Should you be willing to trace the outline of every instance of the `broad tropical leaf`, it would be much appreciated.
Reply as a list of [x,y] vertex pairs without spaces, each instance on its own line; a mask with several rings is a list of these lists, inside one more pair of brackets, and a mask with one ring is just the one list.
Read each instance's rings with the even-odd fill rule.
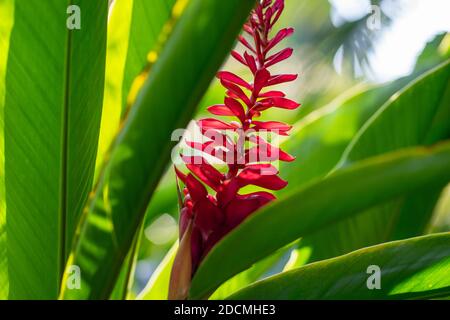
[[[174,144],[170,138],[174,129],[184,127],[192,116],[198,102],[233,43],[234,39],[253,4],[250,0],[243,1],[237,0],[223,2],[195,0],[189,2],[186,9],[175,26],[157,62],[152,68],[143,88],[131,110],[113,147],[109,161],[101,176],[87,214],[70,264],[79,265],[83,271],[81,290],[64,290],[62,298],[106,298],[110,295],[125,257],[130,248],[135,232],[142,220],[150,198],[170,157],[171,148]],[[150,144],[149,136],[153,137]]]
[[[108,3],[104,1],[76,0],[71,1],[7,0],[2,2],[3,6],[14,5],[14,23],[10,38],[5,85],[6,94],[2,105],[4,124],[1,134],[4,140],[4,174],[1,178],[5,186],[6,220],[0,229],[6,230],[6,244],[3,237],[0,246],[7,249],[7,261],[9,272],[9,298],[34,298],[44,299],[57,297],[65,264],[77,224],[92,184],[100,123],[105,64]],[[81,30],[67,28],[68,5],[77,5],[82,13]]]
[[[338,168],[349,165],[366,158],[402,148],[421,145],[429,145],[450,137],[450,79],[450,60],[426,73],[402,90],[379,110],[369,121],[354,139],[343,156]],[[364,247],[387,241],[397,240],[422,235],[429,223],[434,208],[443,188],[447,181],[442,184],[424,188],[398,198],[393,201],[368,210],[354,218],[324,230],[302,240],[302,247],[308,247],[311,251],[310,262],[325,259],[352,251]]]
[[[363,88],[357,87],[339,97],[328,105],[315,111],[295,124],[296,130],[292,137],[283,142],[282,146],[289,153],[296,157],[296,162],[285,164],[280,164],[283,177],[288,180],[291,185],[303,185],[316,178],[323,177],[333,169],[341,158],[343,153],[356,134],[373,115],[392,95],[403,87],[409,82],[411,78],[405,78],[380,86]],[[285,193],[288,189],[281,192]]]
[[293,241],[350,217],[364,209],[389,200],[407,192],[431,185],[439,184],[450,179],[450,145],[449,143],[430,149],[424,148],[412,149],[367,160],[345,169],[325,179],[301,188],[250,217],[239,227],[231,233],[213,249],[200,266],[193,280],[190,294],[191,298],[204,298],[227,279],[251,266],[251,264],[265,257],[279,248]]
[[448,137],[450,133],[450,124],[447,120],[450,115],[450,59],[426,73],[401,91],[377,112],[358,134],[352,142],[341,160],[340,167],[345,166],[368,157],[399,149],[421,144],[432,144]]
[[[286,299],[290,300],[299,299],[303,300],[314,299],[426,299],[447,297],[450,293],[450,232],[378,245],[373,247],[362,249],[340,257],[315,263],[274,276],[246,288],[233,295],[230,299]],[[378,280],[369,278],[377,271],[381,271],[379,282],[379,289],[373,288]]]

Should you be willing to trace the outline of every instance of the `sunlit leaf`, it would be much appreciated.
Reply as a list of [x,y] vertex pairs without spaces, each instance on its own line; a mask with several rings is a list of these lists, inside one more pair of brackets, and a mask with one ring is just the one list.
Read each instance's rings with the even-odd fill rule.
[[[4,125],[1,135],[4,139],[4,174],[1,178],[5,186],[6,217],[0,228],[6,231],[6,240],[3,236],[0,247],[7,248],[7,261],[9,273],[9,298],[49,299],[57,297],[65,264],[78,221],[92,185],[100,122],[105,64],[107,13],[107,1],[75,0],[71,1],[7,0],[1,2],[2,6],[14,5],[13,27],[10,37],[5,85],[6,92],[2,106]],[[68,5],[77,5],[82,13],[81,30],[68,28]]]
[[[291,300],[330,299],[426,299],[445,297],[450,294],[450,233],[446,233],[383,244],[374,247],[362,249],[340,257],[315,263],[277,275],[248,287],[229,297],[233,299],[287,299]],[[380,270],[379,279],[377,273]]]

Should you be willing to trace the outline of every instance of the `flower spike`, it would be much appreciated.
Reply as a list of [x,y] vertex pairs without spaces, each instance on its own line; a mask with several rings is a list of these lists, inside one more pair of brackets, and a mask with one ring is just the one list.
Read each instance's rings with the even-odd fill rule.
[[[220,120],[213,118],[200,119],[197,123],[205,138],[203,142],[186,142],[191,149],[206,156],[181,156],[190,173],[184,174],[176,167],[177,178],[185,185],[183,192],[185,196],[180,215],[180,240],[184,247],[180,249],[180,255],[191,261],[183,261],[193,276],[202,260],[215,244],[250,215],[276,198],[270,191],[283,189],[289,183],[279,177],[277,168],[272,164],[276,161],[291,162],[295,159],[268,140],[263,134],[287,136],[293,126],[277,121],[255,121],[268,108],[278,108],[290,110],[297,109],[300,105],[296,102],[287,98],[284,92],[269,88],[273,86],[297,80],[297,74],[272,74],[269,68],[291,57],[293,53],[293,48],[274,50],[295,31],[291,27],[275,31],[273,28],[284,10],[284,0],[261,0],[251,13],[248,21],[244,26],[244,33],[237,38],[244,48],[244,52],[232,51],[231,55],[251,72],[252,78],[250,82],[231,72],[225,71],[218,72],[217,77],[227,93],[222,104],[213,105],[207,109],[213,115],[227,118]],[[218,159],[226,164],[226,172],[213,166],[205,157]],[[268,190],[245,194],[241,189],[250,185]],[[183,300],[187,297],[171,293],[171,298]],[[172,279],[180,278],[175,268],[172,272]],[[176,292],[176,284],[171,280],[171,290]],[[233,121],[226,120],[231,117]]]

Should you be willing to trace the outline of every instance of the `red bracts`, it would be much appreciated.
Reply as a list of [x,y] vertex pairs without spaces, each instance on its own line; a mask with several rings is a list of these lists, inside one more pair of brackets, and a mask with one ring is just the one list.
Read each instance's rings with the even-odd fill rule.
[[[292,126],[276,121],[263,121],[257,120],[266,109],[279,108],[291,110],[298,108],[298,103],[285,97],[285,94],[270,87],[296,80],[297,75],[287,74],[271,74],[270,67],[287,59],[293,54],[293,48],[277,49],[282,41],[294,33],[292,28],[283,29],[277,32],[271,32],[284,9],[284,0],[263,0],[256,6],[244,28],[245,34],[238,39],[244,47],[244,53],[232,51],[232,56],[249,69],[252,75],[252,80],[248,81],[233,73],[225,71],[218,72],[217,77],[227,91],[223,103],[207,108],[212,115],[226,117],[222,120],[211,118],[199,120],[198,125],[205,138],[204,142],[187,141],[188,146],[202,155],[189,156],[183,155],[182,158],[189,171],[188,175],[176,169],[178,179],[182,181],[185,187],[180,220],[180,239],[187,233],[190,237],[191,275],[194,274],[200,262],[216,243],[251,214],[276,198],[268,191],[245,193],[241,189],[248,186],[254,186],[268,190],[281,190],[288,183],[279,177],[277,168],[272,163],[276,161],[294,161],[293,157],[267,141],[264,134],[269,135],[277,134],[287,136]],[[206,158],[212,158],[224,163],[227,170],[220,170],[208,162]]]

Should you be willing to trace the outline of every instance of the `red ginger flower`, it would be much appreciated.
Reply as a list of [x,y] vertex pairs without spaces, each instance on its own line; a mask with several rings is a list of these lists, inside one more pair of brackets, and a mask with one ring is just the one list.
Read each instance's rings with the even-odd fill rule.
[[[184,198],[180,215],[180,251],[184,250],[183,259],[191,259],[191,263],[184,261],[176,261],[172,272],[171,287],[174,281],[182,281],[174,270],[180,268],[180,263],[184,264],[184,281],[188,282],[201,261],[216,243],[251,214],[276,198],[273,194],[263,191],[246,194],[238,193],[243,188],[250,185],[270,190],[280,190],[288,184],[278,176],[278,171],[271,163],[278,160],[289,162],[295,160],[292,156],[267,142],[259,133],[264,131],[286,136],[291,126],[277,121],[254,121],[268,108],[279,108],[292,110],[298,108],[300,104],[286,98],[284,92],[267,89],[272,86],[296,80],[298,75],[290,74],[272,75],[268,68],[290,57],[294,49],[287,48],[277,52],[272,52],[281,41],[292,34],[294,30],[290,28],[280,30],[271,39],[269,35],[284,9],[284,0],[262,0],[252,12],[248,21],[244,26],[244,30],[251,40],[247,40],[244,36],[239,36],[239,40],[246,50],[242,55],[236,51],[232,51],[232,56],[250,70],[253,78],[253,83],[248,82],[239,76],[227,71],[221,71],[216,76],[227,90],[224,104],[208,107],[209,112],[217,116],[235,117],[237,121],[227,122],[212,118],[199,120],[198,125],[206,139],[204,143],[187,141],[188,146],[227,164],[227,173],[222,173],[212,165],[202,156],[181,156],[190,172],[187,176],[176,168],[177,177],[184,183]],[[185,296],[186,292],[172,293],[172,298]],[[208,194],[207,185],[215,194]]]

